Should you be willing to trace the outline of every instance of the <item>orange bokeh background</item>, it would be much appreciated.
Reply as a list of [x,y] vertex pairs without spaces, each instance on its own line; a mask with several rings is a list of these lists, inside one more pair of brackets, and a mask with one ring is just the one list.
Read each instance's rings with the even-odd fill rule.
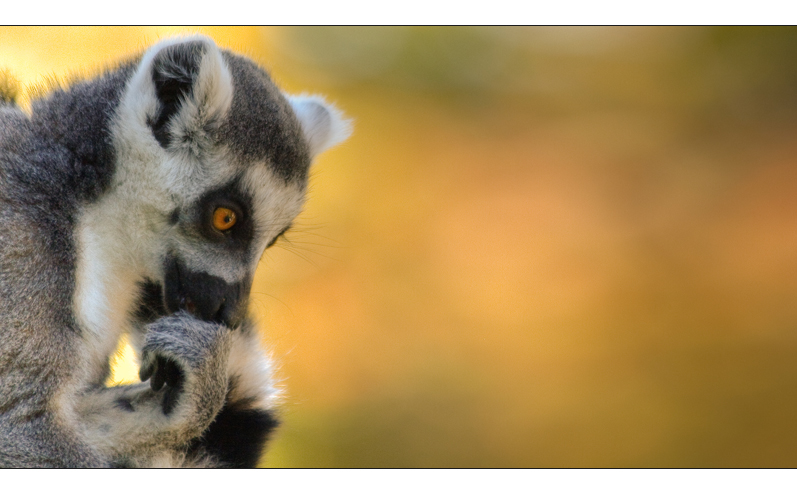
[[[269,467],[795,467],[797,392],[797,30],[790,28],[357,28],[51,28],[0,28],[0,65],[26,85],[77,74],[89,75],[171,33],[200,31],[262,63],[286,91],[324,93],[355,121],[354,137],[315,163],[307,206],[292,232],[265,255],[255,282],[253,308],[277,363],[284,388],[283,424],[263,461]],[[123,358],[115,370],[118,381],[134,377],[135,363]]]

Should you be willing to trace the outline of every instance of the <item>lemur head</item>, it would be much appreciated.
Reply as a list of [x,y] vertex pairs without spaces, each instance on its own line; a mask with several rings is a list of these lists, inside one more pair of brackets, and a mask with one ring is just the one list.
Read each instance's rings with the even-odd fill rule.
[[289,228],[303,205],[309,166],[315,155],[348,137],[349,127],[338,111],[318,97],[293,97],[283,95],[264,71],[247,59],[219,49],[208,37],[197,36],[164,40],[145,52],[122,97],[112,131],[117,165],[106,203],[106,217],[114,220],[104,229],[115,238],[112,255],[128,267],[146,288],[150,303],[160,303],[166,312],[185,310],[202,318],[236,326],[244,316],[254,272],[262,252]]

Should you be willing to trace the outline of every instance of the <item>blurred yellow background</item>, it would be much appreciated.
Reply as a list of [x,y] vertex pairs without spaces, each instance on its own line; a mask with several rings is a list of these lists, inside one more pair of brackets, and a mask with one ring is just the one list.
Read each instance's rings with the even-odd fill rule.
[[[287,92],[321,92],[355,120],[354,136],[314,164],[308,204],[295,229],[264,256],[255,285],[253,306],[277,363],[286,395],[282,426],[262,463],[272,467],[797,467],[797,190],[797,31],[793,28],[468,28],[462,27],[230,28],[10,28],[0,28],[0,64],[26,85],[77,74],[91,74],[171,33],[200,31],[262,63]],[[121,363],[116,378],[135,375],[133,363]]]

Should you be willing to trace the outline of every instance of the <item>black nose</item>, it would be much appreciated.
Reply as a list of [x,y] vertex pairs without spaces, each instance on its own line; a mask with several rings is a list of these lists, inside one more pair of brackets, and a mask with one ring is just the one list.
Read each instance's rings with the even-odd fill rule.
[[245,316],[250,284],[247,280],[232,285],[221,278],[202,272],[190,271],[177,256],[169,256],[166,261],[164,287],[164,303],[168,311],[172,313],[183,310],[203,320],[221,323],[233,328],[239,325]]

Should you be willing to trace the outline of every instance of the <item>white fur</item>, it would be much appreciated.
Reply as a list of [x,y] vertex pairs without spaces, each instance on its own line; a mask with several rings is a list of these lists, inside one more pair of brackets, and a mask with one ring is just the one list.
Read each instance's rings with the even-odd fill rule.
[[287,98],[300,122],[302,129],[310,147],[311,156],[314,157],[333,146],[342,142],[350,136],[352,131],[352,123],[333,105],[325,101],[322,97],[315,95],[300,95],[296,96],[288,95]]
[[234,378],[236,384],[229,397],[232,401],[241,401],[251,398],[256,399],[250,407],[264,409],[272,409],[278,404],[280,395],[279,389],[274,386],[272,364],[259,341],[256,333],[238,331],[233,334],[231,351],[228,366],[228,375]]
[[[81,217],[77,233],[79,262],[76,275],[75,309],[79,322],[86,331],[89,368],[99,370],[104,368],[103,363],[116,347],[122,334],[128,331],[128,312],[137,293],[135,285],[136,274],[128,262],[129,256],[125,255],[125,251],[119,249],[112,230],[103,227],[109,225],[103,223],[97,212],[99,208],[93,208]],[[90,382],[97,382],[102,376],[89,376]]]
[[243,184],[253,199],[252,204],[255,216],[256,236],[260,242],[256,250],[257,254],[252,260],[254,270],[267,244],[278,234],[291,223],[294,218],[301,212],[304,202],[304,192],[297,184],[285,185],[283,180],[275,175],[272,170],[263,164],[251,167],[244,175]]
[[209,47],[200,64],[198,77],[193,86],[193,96],[183,102],[178,113],[170,124],[170,130],[174,136],[188,134],[192,136],[187,145],[190,152],[195,156],[201,156],[206,149],[202,146],[204,139],[204,126],[209,120],[220,118],[227,113],[232,103],[233,91],[232,78],[220,52],[209,38],[199,36],[191,39],[205,42]]
[[[172,158],[164,170],[168,187],[184,191],[187,184],[195,184],[197,190],[205,191],[203,187],[210,181],[219,183],[230,177],[233,171],[232,167],[226,166],[226,158],[222,155],[210,156],[211,144],[209,137],[204,134],[206,123],[214,119],[221,120],[231,106],[233,95],[232,78],[220,52],[208,38],[197,37],[211,44],[201,62],[199,73],[194,85],[193,97],[185,100],[177,113],[169,124],[169,129],[175,141],[181,143],[176,150],[181,152]],[[180,138],[187,134],[192,138],[185,140]]]

